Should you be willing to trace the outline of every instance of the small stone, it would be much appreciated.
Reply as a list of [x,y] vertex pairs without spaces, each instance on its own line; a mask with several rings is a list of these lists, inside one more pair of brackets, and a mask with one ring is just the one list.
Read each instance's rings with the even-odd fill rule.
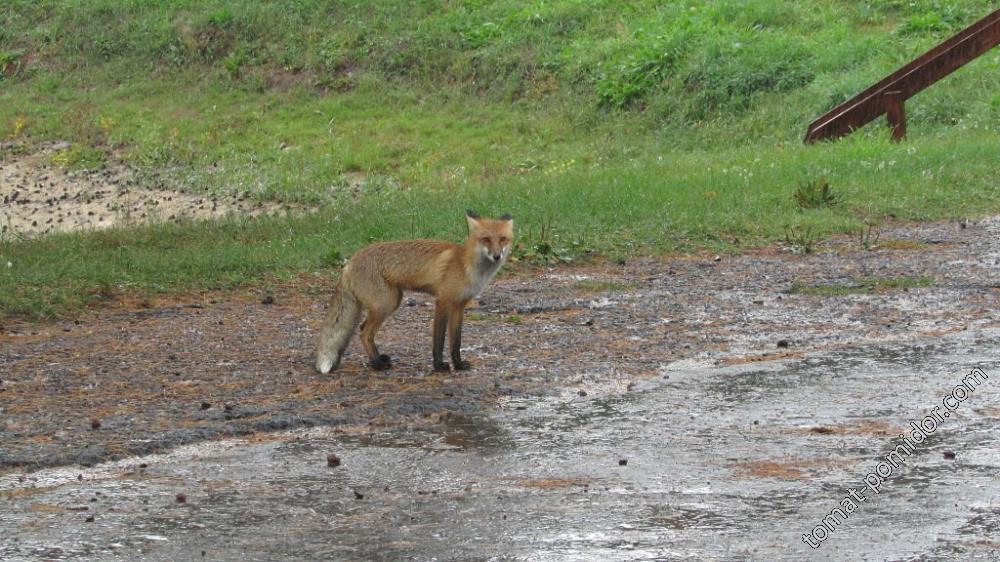
[[356,500],[363,500],[365,496],[363,494],[356,490],[354,490],[354,495]]
[[790,346],[790,342],[787,340],[782,339],[777,342],[777,347],[780,348],[787,348]]
[[211,404],[208,402],[202,402],[201,404],[201,408],[202,410],[206,410],[211,408]]
[[621,466],[625,466],[628,464],[628,460],[626,459],[619,459],[618,461],[618,465]]
[[583,397],[587,396],[587,392],[585,390],[581,390],[577,392],[579,396]]
[[327,467],[336,467],[341,465],[341,459],[335,454],[332,453],[327,455]]
[[177,503],[186,503],[187,501],[187,497],[185,493],[178,493],[175,498]]
[[275,301],[274,297],[271,295],[267,295],[262,299],[261,304],[264,305],[272,305],[276,302]]
[[95,521],[95,516],[93,515],[88,515],[90,516],[86,517],[85,522],[91,523]]
[[96,430],[101,428],[101,422],[98,418],[93,418],[90,423],[92,429]]
[[950,460],[954,460],[956,457],[956,453],[952,451],[944,451],[942,456],[946,459]]

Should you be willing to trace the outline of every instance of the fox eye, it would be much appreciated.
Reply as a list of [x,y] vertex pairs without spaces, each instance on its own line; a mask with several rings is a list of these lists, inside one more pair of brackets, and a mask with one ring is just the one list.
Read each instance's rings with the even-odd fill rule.
[[499,238],[499,243],[501,244],[505,244],[508,242],[508,238],[503,236]]
[[488,237],[482,237],[480,240],[481,243],[485,245],[488,245],[490,242],[490,238]]

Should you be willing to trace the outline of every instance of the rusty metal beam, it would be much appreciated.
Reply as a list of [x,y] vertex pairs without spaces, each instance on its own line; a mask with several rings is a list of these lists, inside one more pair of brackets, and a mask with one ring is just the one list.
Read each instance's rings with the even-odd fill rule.
[[906,131],[904,105],[905,101],[967,63],[1000,44],[1000,10],[996,10],[963,30],[951,38],[935,47],[849,100],[839,105],[818,118],[810,125],[804,139],[806,143],[843,136],[879,117],[883,114],[887,114],[893,129],[893,139],[900,140]]

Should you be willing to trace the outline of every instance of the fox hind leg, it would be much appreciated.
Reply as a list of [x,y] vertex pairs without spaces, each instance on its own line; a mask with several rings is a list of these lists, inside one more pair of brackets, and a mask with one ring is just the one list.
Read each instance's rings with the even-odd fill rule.
[[367,315],[361,329],[361,340],[369,360],[369,366],[374,370],[385,370],[391,367],[391,359],[388,355],[380,354],[374,340],[376,333],[383,323],[393,314],[400,304],[403,293],[399,290],[386,287],[386,294],[370,303],[366,303]]

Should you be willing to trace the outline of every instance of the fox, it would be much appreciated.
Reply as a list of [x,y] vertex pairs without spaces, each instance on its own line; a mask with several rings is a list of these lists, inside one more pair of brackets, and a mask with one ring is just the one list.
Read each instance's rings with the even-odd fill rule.
[[[362,310],[367,314],[359,332],[370,369],[380,371],[391,368],[391,357],[380,353],[375,341],[377,331],[399,306],[404,291],[417,291],[436,297],[432,328],[433,371],[468,370],[472,365],[461,357],[462,329],[464,310],[471,300],[478,297],[508,259],[513,246],[513,218],[507,213],[496,219],[484,218],[472,210],[467,210],[468,238],[464,244],[426,239],[373,243],[356,252],[344,267],[319,333],[315,368],[324,376],[337,368],[355,330]],[[443,359],[446,332],[449,336],[451,365]]]

